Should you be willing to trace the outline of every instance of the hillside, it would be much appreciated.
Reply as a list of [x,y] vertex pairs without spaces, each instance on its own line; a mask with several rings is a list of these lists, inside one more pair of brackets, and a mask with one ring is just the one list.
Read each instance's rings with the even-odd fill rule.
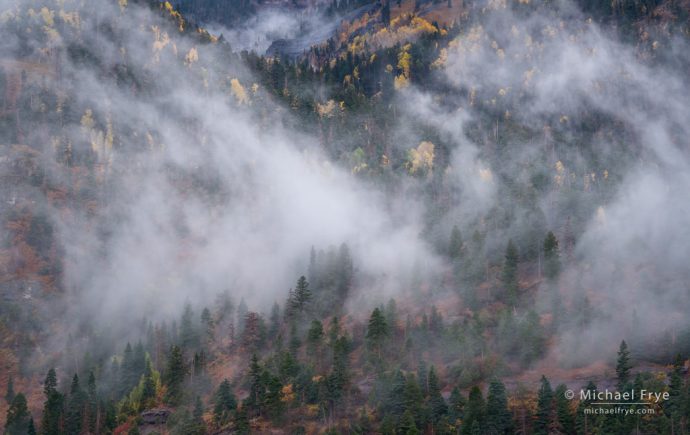
[[[688,49],[690,1],[681,0],[616,1],[612,2],[509,0],[294,1],[8,0],[0,3],[0,387],[0,423],[8,434],[224,434],[228,433],[533,434],[686,434],[690,415],[688,292],[690,193]],[[597,391],[650,391],[669,396],[600,404],[578,392]]]

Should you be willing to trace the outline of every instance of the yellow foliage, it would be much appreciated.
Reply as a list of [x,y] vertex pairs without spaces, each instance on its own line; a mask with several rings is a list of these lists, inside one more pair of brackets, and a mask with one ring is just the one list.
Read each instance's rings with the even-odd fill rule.
[[231,88],[231,92],[239,104],[249,104],[249,99],[245,89],[239,81],[238,79],[234,78],[230,81]]
[[409,81],[402,73],[394,78],[394,88],[397,90],[403,89],[409,86]]
[[196,48],[197,47],[192,47],[189,51],[185,57],[185,63],[189,66],[198,61],[199,59],[198,52]]
[[408,151],[408,160],[407,165],[408,171],[412,174],[414,174],[421,170],[430,172],[433,168],[433,163],[435,155],[435,148],[434,144],[428,141],[422,141],[417,148],[413,148]]
[[493,175],[491,170],[487,168],[484,169],[480,168],[479,171],[479,176],[482,181],[487,182],[492,182],[493,180]]
[[118,3],[120,7],[121,11],[124,11],[127,6],[128,2],[127,0],[118,0]]
[[334,113],[335,105],[335,101],[331,99],[324,104],[316,103],[316,110],[320,118],[329,118],[333,117]]
[[292,384],[288,384],[284,386],[283,386],[281,390],[281,399],[280,397],[281,402],[286,403],[291,403],[295,398],[295,394],[293,390]]
[[51,27],[55,26],[54,25],[54,15],[55,15],[54,11],[49,10],[47,7],[43,7],[40,12],[42,18],[46,26]]

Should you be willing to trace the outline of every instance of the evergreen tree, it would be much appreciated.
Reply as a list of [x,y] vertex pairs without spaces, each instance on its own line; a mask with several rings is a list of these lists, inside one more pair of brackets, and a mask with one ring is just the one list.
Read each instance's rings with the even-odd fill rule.
[[294,291],[293,296],[291,303],[292,307],[295,312],[300,313],[304,312],[310,302],[312,297],[311,292],[309,289],[309,284],[307,281],[305,276],[301,276],[298,280]]
[[450,258],[454,263],[462,259],[464,252],[464,245],[461,233],[457,225],[452,228],[450,239],[448,254]]
[[237,402],[228,379],[224,379],[219,386],[215,394],[214,413],[215,422],[221,425],[227,422],[229,417],[237,409]]
[[250,365],[249,378],[250,384],[249,395],[245,400],[246,406],[255,412],[260,412],[262,404],[263,404],[265,395],[265,384],[263,376],[263,371],[256,354],[253,354]]
[[621,391],[625,389],[627,384],[630,380],[630,374],[632,367],[630,355],[626,342],[623,340],[620,345],[618,355],[616,367],[617,381],[618,389]]
[[366,335],[367,342],[371,348],[375,350],[378,357],[380,360],[382,347],[384,341],[388,335],[388,326],[384,317],[379,308],[375,308],[371,314]]
[[398,429],[398,434],[409,435],[419,435],[420,432],[416,424],[414,415],[410,410],[406,410],[403,415]]
[[436,427],[448,411],[448,407],[441,393],[438,376],[436,374],[435,368],[432,366],[429,371],[428,382],[429,405],[432,421]]
[[566,398],[567,385],[560,384],[555,391],[555,402],[557,418],[562,432],[566,435],[574,435],[576,432],[575,417],[572,412],[570,399]]
[[235,429],[238,434],[243,435],[250,434],[250,429],[251,429],[247,410],[245,406],[243,406],[238,409],[234,419]]
[[559,275],[561,266],[560,262],[559,245],[558,241],[552,231],[549,231],[543,243],[544,259],[544,273],[547,279],[554,281]]
[[181,348],[188,349],[196,349],[199,344],[199,337],[197,328],[194,322],[194,313],[190,303],[185,303],[184,310],[181,319],[179,329],[179,343]]
[[141,404],[141,411],[147,408],[155,405],[156,395],[156,383],[154,377],[152,364],[149,358],[147,358],[146,363],[146,367],[144,375],[144,382],[142,391]]
[[78,375],[74,374],[71,385],[67,405],[65,423],[65,431],[69,434],[77,434],[81,432],[82,427],[85,399],[84,393],[80,385]]
[[7,411],[7,414],[5,428],[5,435],[25,435],[29,431],[29,427],[32,421],[27,405],[26,397],[22,393],[18,393],[14,397]]
[[60,423],[63,413],[63,396],[57,390],[57,376],[55,370],[51,368],[48,373],[44,382],[44,393],[46,397],[44,404],[41,426],[41,435],[61,435]]
[[449,420],[451,424],[456,425],[458,420],[462,420],[464,417],[464,408],[466,404],[466,400],[462,395],[459,388],[456,385],[451,392],[449,400],[449,409],[448,407]]
[[33,417],[32,416],[29,420],[29,424],[26,432],[27,434],[28,435],[37,435],[37,431],[35,425]]
[[[577,435],[588,435],[593,433],[593,428],[596,427],[596,416],[587,414],[585,409],[591,406],[592,400],[590,399],[586,399],[579,402],[576,414],[575,423],[575,427]],[[590,380],[585,388],[585,391],[590,391],[594,394],[597,389],[596,385]]]
[[548,379],[544,376],[541,377],[541,385],[538,394],[536,417],[534,424],[534,435],[548,435],[554,409],[554,397],[552,389]]
[[512,418],[508,407],[508,403],[505,386],[500,380],[495,379],[490,382],[487,400],[487,405],[486,428],[488,434],[505,434],[512,433]]
[[165,400],[168,404],[175,405],[179,404],[182,400],[184,395],[183,385],[188,371],[183,356],[182,351],[179,346],[173,345],[171,348],[167,364],[165,375],[165,382],[167,389]]
[[8,405],[9,405],[13,402],[15,395],[14,388],[14,384],[12,375],[9,375],[5,397],[5,399]]
[[518,252],[512,240],[509,240],[506,250],[504,262],[502,279],[505,290],[505,302],[511,305],[516,305],[519,288],[518,279],[518,263],[519,261]]
[[208,308],[204,308],[201,315],[201,321],[204,331],[204,341],[208,343],[213,341],[214,336],[215,328],[214,322],[210,311]]
[[474,428],[477,430],[482,430],[484,426],[486,411],[486,405],[481,391],[478,386],[473,386],[470,391],[467,404],[465,408],[465,419],[462,425],[462,435],[472,435]]
[[269,332],[269,336],[276,340],[280,331],[281,318],[280,307],[276,301],[272,307],[270,318]]

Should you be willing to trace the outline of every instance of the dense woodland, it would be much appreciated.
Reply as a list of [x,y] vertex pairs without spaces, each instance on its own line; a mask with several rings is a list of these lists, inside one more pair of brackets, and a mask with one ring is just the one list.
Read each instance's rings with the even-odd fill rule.
[[[686,361],[690,354],[690,326],[684,320],[652,332],[645,321],[645,301],[632,307],[624,328],[611,333],[606,350],[597,349],[601,370],[577,372],[597,340],[564,341],[575,332],[599,327],[618,311],[615,303],[579,280],[601,260],[581,246],[594,216],[604,222],[606,206],[615,200],[629,171],[640,161],[657,162],[633,123],[591,102],[533,111],[540,104],[534,82],[548,79],[529,65],[548,65],[553,34],[573,42],[595,23],[606,36],[622,42],[644,66],[663,65],[687,78],[688,58],[677,54],[690,35],[688,1],[582,1],[564,4],[548,1],[382,1],[285,2],[281,8],[318,8],[330,20],[376,2],[367,12],[341,23],[334,34],[295,57],[234,50],[231,41],[203,30],[202,22],[236,25],[271,2],[182,0],[172,3],[149,0],[25,0],[0,4],[0,171],[2,195],[0,245],[0,381],[5,393],[1,419],[6,434],[223,434],[227,433],[488,434],[681,434],[690,432],[690,385]],[[260,292],[264,277],[254,275],[244,291],[231,281],[210,289],[215,298],[197,299],[193,282],[172,316],[163,315],[133,292],[132,310],[116,326],[99,322],[98,303],[86,303],[90,281],[73,277],[100,273],[77,265],[63,222],[94,235],[84,249],[107,264],[128,204],[129,182],[154,168],[180,198],[197,198],[209,214],[245,200],[258,169],[253,161],[241,167],[236,185],[208,166],[171,159],[159,167],[155,161],[171,149],[169,127],[181,125],[179,143],[203,153],[216,136],[190,100],[219,96],[225,109],[267,130],[275,126],[313,138],[325,160],[371,189],[379,189],[385,208],[395,210],[397,198],[414,197],[422,204],[420,237],[433,254],[436,274],[407,269],[391,297],[375,293],[377,279],[350,240],[312,244],[294,263],[294,275],[267,304],[249,300],[252,292]],[[634,415],[587,415],[592,401],[565,398],[566,389],[668,391],[670,400],[628,407],[655,411]],[[495,189],[495,201],[484,207],[455,183],[459,139],[448,131],[457,110],[472,112],[464,124],[462,141],[474,144],[483,166],[472,176]],[[612,265],[614,280],[641,282],[660,295],[688,289],[689,271],[634,258]],[[458,65],[452,54],[458,48],[467,57],[484,52],[515,63],[515,83],[480,82],[470,66],[462,65],[460,85],[446,72]],[[653,112],[657,103],[626,91],[635,78],[621,73],[620,81],[596,82],[603,99],[623,96]],[[180,223],[173,227],[175,244],[202,250],[191,229]],[[182,88],[191,107],[174,107],[169,96]],[[687,144],[682,125],[672,125],[672,143]],[[529,51],[515,50],[511,43],[528,40]],[[689,308],[685,297],[671,300],[680,310]],[[556,20],[560,25],[544,29],[539,20]],[[430,103],[429,117],[412,110]],[[644,239],[633,247],[646,254]]]

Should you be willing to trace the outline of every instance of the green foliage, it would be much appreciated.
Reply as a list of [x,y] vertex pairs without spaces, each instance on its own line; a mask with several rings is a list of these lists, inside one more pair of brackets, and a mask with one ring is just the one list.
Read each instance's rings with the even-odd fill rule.
[[543,243],[544,259],[544,273],[547,279],[554,281],[559,275],[561,266],[560,261],[559,244],[553,232],[549,231]]
[[630,380],[630,374],[632,367],[630,352],[628,348],[627,344],[624,339],[620,345],[618,352],[618,356],[616,364],[616,373],[617,377],[618,387],[620,391],[624,390]]
[[534,424],[534,435],[548,435],[550,432],[551,424],[554,418],[554,394],[548,379],[542,375],[540,388],[538,392],[538,398],[537,409]]
[[28,410],[26,398],[22,392],[14,396],[7,411],[5,430],[5,435],[25,435],[29,430],[29,426],[32,422],[30,414]]
[[516,305],[519,288],[518,279],[518,254],[517,249],[512,240],[509,240],[505,254],[502,279],[505,290],[505,302],[510,305]]
[[508,401],[504,384],[499,379],[495,379],[490,382],[487,399],[486,430],[488,434],[507,434],[512,433],[512,417],[508,408]]
[[222,425],[226,423],[234,413],[237,407],[237,401],[231,387],[230,383],[228,379],[224,379],[219,386],[215,394],[214,403],[214,418],[217,424]]
[[166,403],[174,405],[181,403],[184,397],[184,390],[183,388],[188,370],[187,366],[184,361],[183,353],[179,346],[173,345],[170,350],[166,368],[164,381],[167,388],[165,399]]

